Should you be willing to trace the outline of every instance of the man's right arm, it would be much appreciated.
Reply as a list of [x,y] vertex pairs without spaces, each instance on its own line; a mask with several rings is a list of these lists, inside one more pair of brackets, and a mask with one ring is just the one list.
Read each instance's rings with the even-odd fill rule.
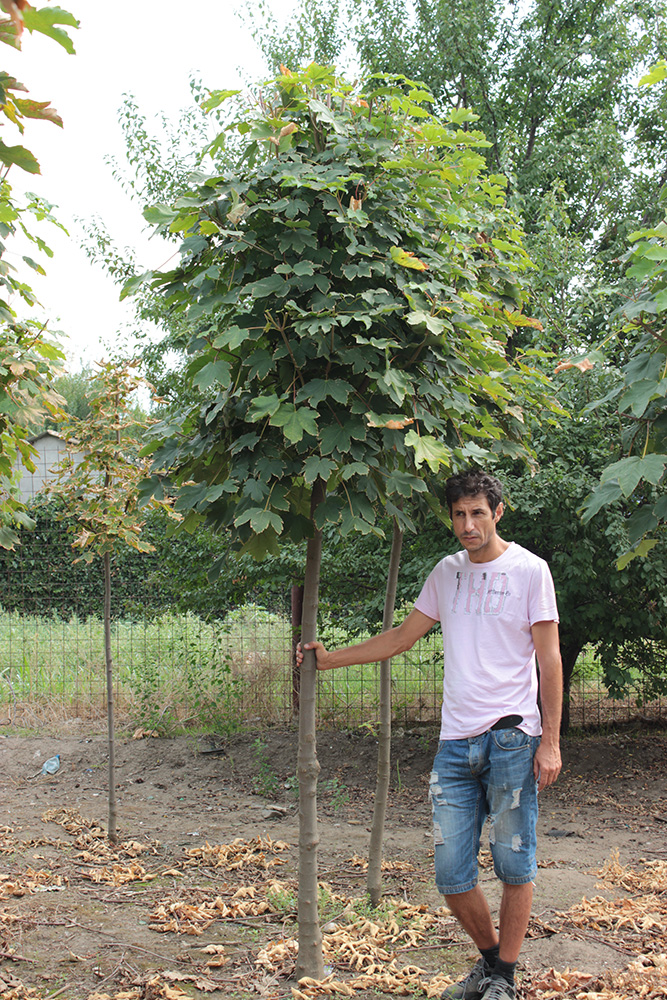
[[[321,642],[304,643],[304,649],[312,649],[316,652],[318,670],[334,669],[339,667],[377,662],[391,658],[409,649],[436,624],[436,620],[425,615],[414,608],[400,625],[360,643],[332,651],[327,651]],[[298,652],[296,661],[300,664],[303,655]]]

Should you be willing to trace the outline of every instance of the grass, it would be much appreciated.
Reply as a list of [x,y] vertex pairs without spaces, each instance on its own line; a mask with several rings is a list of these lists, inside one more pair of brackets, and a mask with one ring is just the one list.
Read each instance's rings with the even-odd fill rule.
[[[112,649],[118,716],[161,730],[205,723],[206,727],[238,725],[244,716],[261,716],[277,722],[289,707],[289,690],[284,681],[292,647],[288,624],[283,618],[251,605],[234,612],[222,621],[208,622],[194,615],[165,614],[152,619],[115,621],[112,626]],[[53,616],[28,616],[0,611],[0,704],[6,716],[29,704],[33,715],[55,709],[87,719],[103,715],[105,683],[103,624],[99,618],[63,619]]]
[[[288,722],[292,716],[291,629],[288,619],[251,603],[212,623],[194,615],[165,614],[151,619],[114,621],[112,631],[116,706],[119,724],[137,724],[164,732],[205,727],[225,731],[247,723]],[[105,679],[103,625],[99,618],[28,616],[0,611],[0,713],[6,717],[21,714],[25,723],[63,716],[93,720],[104,715]],[[394,716],[398,723],[410,720],[433,721],[438,715],[442,672],[440,638],[434,634],[393,665]],[[379,667],[352,667],[319,676],[319,711],[322,722],[353,727],[377,716],[379,696]],[[329,627],[326,638],[329,645],[344,645],[366,638]]]

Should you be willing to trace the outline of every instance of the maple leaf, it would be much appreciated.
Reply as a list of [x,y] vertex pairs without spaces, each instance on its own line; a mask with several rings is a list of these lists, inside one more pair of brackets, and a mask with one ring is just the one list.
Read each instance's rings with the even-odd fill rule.
[[428,269],[428,265],[415,256],[413,252],[391,246],[391,256],[395,263],[408,268],[421,271]]

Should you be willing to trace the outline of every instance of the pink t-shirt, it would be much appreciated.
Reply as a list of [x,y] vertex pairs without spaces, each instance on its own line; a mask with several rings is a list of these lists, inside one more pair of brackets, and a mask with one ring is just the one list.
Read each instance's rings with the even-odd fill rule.
[[553,581],[547,562],[515,543],[510,543],[505,552],[489,563],[472,563],[465,549],[442,559],[427,578],[415,606],[422,613],[441,622],[444,645],[444,671],[441,739],[458,739],[472,737],[486,731],[505,715],[517,714],[524,718],[519,728],[534,736],[541,734],[541,720],[537,703],[538,680],[531,626],[539,621],[559,621]]

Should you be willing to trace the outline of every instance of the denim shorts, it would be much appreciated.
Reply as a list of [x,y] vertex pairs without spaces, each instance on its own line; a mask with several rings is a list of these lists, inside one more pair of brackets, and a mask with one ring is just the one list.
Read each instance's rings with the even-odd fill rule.
[[536,858],[537,784],[533,771],[533,758],[541,738],[531,736],[516,728],[488,731],[473,738],[441,741],[434,762],[430,785],[434,830],[436,887],[443,894],[456,894],[474,889],[478,879],[477,859],[484,820],[489,816],[489,839],[496,875],[502,882],[516,885],[532,882],[537,873]]

